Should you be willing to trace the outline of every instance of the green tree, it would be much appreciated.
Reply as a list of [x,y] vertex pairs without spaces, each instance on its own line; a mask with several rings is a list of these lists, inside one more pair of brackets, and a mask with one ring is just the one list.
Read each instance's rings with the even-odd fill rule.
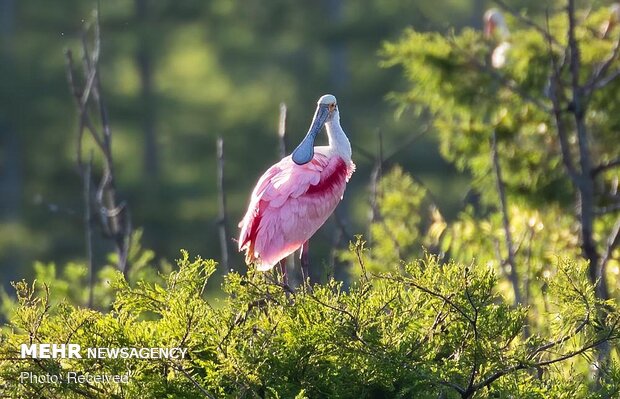
[[[401,65],[412,84],[409,91],[395,95],[401,102],[432,112],[434,129],[439,136],[442,154],[472,176],[472,186],[480,196],[480,202],[464,212],[460,221],[445,229],[433,228],[435,243],[455,258],[464,260],[473,255],[467,242],[472,239],[486,242],[487,250],[482,252],[492,257],[491,245],[497,247],[499,266],[517,269],[518,279],[513,282],[515,292],[526,290],[526,267],[532,266],[532,258],[542,266],[545,262],[545,252],[552,253],[556,250],[579,254],[589,262],[590,280],[598,286],[598,297],[606,299],[617,295],[617,285],[611,282],[617,271],[616,251],[620,223],[617,219],[617,119],[619,102],[615,100],[619,82],[618,45],[620,34],[616,29],[607,37],[600,37],[599,26],[610,14],[605,8],[584,16],[570,0],[567,8],[550,17],[548,27],[540,20],[508,13],[513,25],[507,62],[502,69],[491,68],[488,57],[498,43],[484,38],[479,30],[465,29],[459,34],[420,33],[409,29],[399,42],[385,44],[386,65]],[[467,223],[478,224],[468,235]]]

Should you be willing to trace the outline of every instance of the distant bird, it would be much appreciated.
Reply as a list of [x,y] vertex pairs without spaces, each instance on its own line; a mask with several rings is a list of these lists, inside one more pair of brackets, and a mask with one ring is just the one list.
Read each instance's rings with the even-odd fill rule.
[[484,35],[489,39],[495,40],[498,44],[494,49],[491,56],[491,63],[493,67],[497,69],[501,68],[505,65],[508,53],[511,47],[509,40],[510,36],[510,33],[502,13],[497,8],[491,8],[485,12],[483,19],[484,23]]
[[[308,133],[291,155],[287,156],[267,170],[259,179],[252,193],[248,210],[240,224],[239,251],[245,251],[247,265],[254,263],[259,271],[267,271],[279,262],[286,282],[286,271],[283,260],[290,254],[301,248],[302,270],[305,279],[308,275],[308,241],[333,212],[344,195],[345,186],[355,169],[352,159],[351,145],[340,124],[339,114],[336,99],[333,95],[327,94],[320,98]],[[314,140],[324,125],[330,145],[314,147]]]
[[604,21],[599,29],[600,37],[603,38],[607,38],[611,32],[620,21],[620,3],[613,3],[609,8],[609,17]]

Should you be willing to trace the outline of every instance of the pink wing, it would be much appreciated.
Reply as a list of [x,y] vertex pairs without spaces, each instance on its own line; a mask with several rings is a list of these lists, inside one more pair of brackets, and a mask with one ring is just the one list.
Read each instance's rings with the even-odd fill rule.
[[258,270],[268,270],[279,261],[296,250],[315,233],[331,214],[341,199],[347,182],[354,169],[354,165],[348,165],[342,158],[335,156],[329,158],[321,153],[315,153],[313,160],[305,165],[296,165],[289,156],[270,168],[259,180],[253,192],[248,210],[240,224],[239,251],[246,250],[246,263],[256,262]]

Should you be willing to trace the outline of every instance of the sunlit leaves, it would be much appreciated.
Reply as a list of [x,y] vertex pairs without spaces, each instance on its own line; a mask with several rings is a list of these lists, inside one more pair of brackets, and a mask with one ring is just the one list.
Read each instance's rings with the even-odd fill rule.
[[[203,293],[215,268],[214,261],[192,258],[184,251],[175,270],[157,283],[141,280],[130,284],[118,273],[113,286],[115,300],[112,313],[106,314],[65,303],[50,305],[48,290],[24,282],[17,284],[18,304],[10,328],[2,336],[4,358],[16,358],[21,342],[72,342],[87,347],[187,347],[189,356],[182,360],[90,359],[0,360],[0,375],[5,391],[14,397],[28,397],[40,387],[34,383],[16,384],[18,373],[28,370],[55,373],[65,370],[95,373],[130,373],[129,385],[104,384],[87,390],[91,397],[195,397],[205,391],[217,398],[288,397],[321,397],[361,398],[382,397],[458,397],[460,392],[468,389],[501,397],[522,393],[521,397],[540,398],[587,387],[587,362],[570,354],[578,350],[587,355],[592,351],[583,347],[606,335],[615,341],[618,310],[608,303],[603,318],[599,317],[601,304],[594,299],[593,288],[584,277],[585,267],[568,261],[558,262],[557,275],[547,279],[546,301],[550,304],[543,316],[549,320],[549,330],[526,339],[522,335],[528,309],[511,307],[500,294],[496,272],[480,264],[442,263],[433,255],[405,264],[403,270],[385,274],[368,272],[346,291],[341,283],[331,280],[326,284],[289,291],[264,273],[228,274],[223,288],[227,295],[219,301],[208,300]],[[543,379],[531,378],[537,364],[567,354],[575,373],[569,380],[561,368],[546,368]],[[50,394],[71,398],[80,396],[73,384],[50,385]],[[364,252],[361,239],[352,250]],[[497,372],[506,374],[487,382]],[[614,389],[610,381],[605,389]]]

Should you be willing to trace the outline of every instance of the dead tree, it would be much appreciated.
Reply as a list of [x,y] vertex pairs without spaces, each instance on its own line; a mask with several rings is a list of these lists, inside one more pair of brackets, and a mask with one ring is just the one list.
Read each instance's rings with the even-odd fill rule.
[[[97,221],[105,237],[111,240],[114,244],[118,259],[117,268],[127,276],[128,269],[127,265],[132,229],[129,211],[126,202],[120,200],[116,189],[112,147],[112,134],[107,109],[102,94],[99,68],[100,46],[101,42],[98,10],[95,10],[92,22],[86,24],[82,33],[82,47],[81,68],[75,64],[72,50],[66,50],[66,68],[68,84],[75,101],[78,115],[77,154],[77,167],[83,181],[85,196],[90,199],[85,206],[92,208],[85,212],[85,217],[91,219],[85,221],[87,241],[87,250],[92,274],[92,247],[90,230],[95,222],[94,215],[98,215]],[[102,169],[100,178],[96,180],[91,171],[91,164],[83,162],[83,151],[87,137],[92,140],[95,157],[101,159]]]

